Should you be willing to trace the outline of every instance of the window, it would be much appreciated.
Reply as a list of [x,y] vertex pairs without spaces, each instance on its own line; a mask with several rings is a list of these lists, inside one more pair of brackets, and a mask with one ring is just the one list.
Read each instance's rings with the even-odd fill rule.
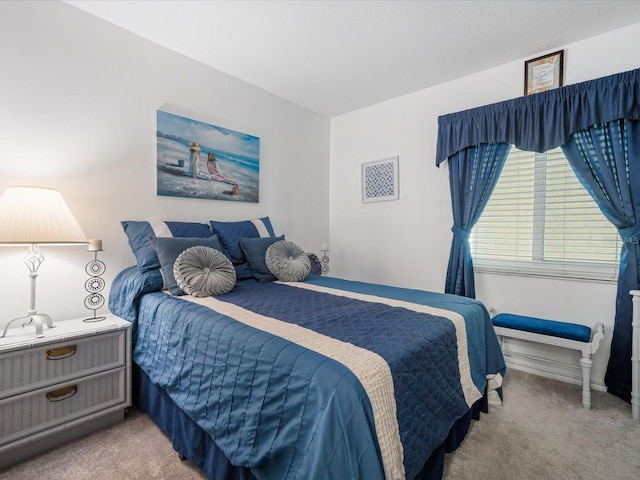
[[471,233],[470,244],[476,270],[500,273],[616,281],[618,272],[621,241],[615,227],[604,217],[595,203],[577,179],[560,148],[543,153],[525,152],[512,147],[494,191],[480,219]]

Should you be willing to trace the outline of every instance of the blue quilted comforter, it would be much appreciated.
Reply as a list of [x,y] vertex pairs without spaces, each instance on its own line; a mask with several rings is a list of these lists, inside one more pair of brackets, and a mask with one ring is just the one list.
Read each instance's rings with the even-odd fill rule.
[[[354,479],[415,478],[434,449],[443,442],[454,423],[485,393],[490,377],[498,387],[505,366],[487,311],[479,302],[462,297],[313,276],[298,284],[240,282],[230,294],[202,300],[156,292],[137,297],[133,292],[153,291],[157,279],[132,274],[116,277],[109,304],[113,312],[134,321],[134,360],[156,384],[166,390],[176,404],[209,434],[234,465],[249,467],[258,479]],[[388,385],[380,385],[377,372],[388,372]],[[383,397],[387,387],[392,397]]]

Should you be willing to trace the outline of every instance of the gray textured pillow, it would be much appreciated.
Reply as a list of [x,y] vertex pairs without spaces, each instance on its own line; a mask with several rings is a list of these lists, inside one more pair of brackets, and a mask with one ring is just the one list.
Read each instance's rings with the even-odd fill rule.
[[174,276],[180,288],[186,293],[196,297],[204,297],[214,295],[219,295],[230,292],[234,288],[236,281],[236,273],[231,261],[221,252],[213,248],[202,246],[194,246],[183,251],[176,259],[174,266]]
[[267,266],[271,272],[278,280],[288,282],[302,281],[309,275],[311,268],[311,263],[306,253],[293,242],[283,240],[274,243],[268,248],[265,255],[265,259]]
[[183,295],[184,293],[179,287],[175,279],[173,272],[174,265],[178,255],[188,248],[198,245],[205,246],[222,251],[222,248],[216,235],[209,238],[167,237],[158,237],[149,239],[155,250],[161,265],[160,270],[163,278],[164,284],[171,294],[176,295]]

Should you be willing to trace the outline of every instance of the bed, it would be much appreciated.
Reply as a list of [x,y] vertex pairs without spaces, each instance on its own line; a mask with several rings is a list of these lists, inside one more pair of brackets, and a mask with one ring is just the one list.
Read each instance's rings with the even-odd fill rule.
[[[492,391],[500,393],[505,364],[487,311],[479,301],[456,296],[313,275],[297,282],[261,281],[241,274],[230,292],[214,296],[175,295],[166,290],[166,279],[158,268],[140,268],[140,263],[117,274],[110,293],[110,310],[133,323],[136,401],[172,440],[175,449],[214,479],[440,479],[445,451],[452,451],[461,443],[472,419],[487,409],[487,395]],[[220,225],[215,231],[224,239]]]

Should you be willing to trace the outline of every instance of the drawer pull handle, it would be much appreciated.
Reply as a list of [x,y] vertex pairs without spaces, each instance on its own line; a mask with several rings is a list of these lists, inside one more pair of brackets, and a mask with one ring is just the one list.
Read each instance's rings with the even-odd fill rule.
[[76,353],[77,349],[77,345],[72,345],[53,349],[46,351],[46,356],[47,360],[60,360],[72,356]]
[[77,385],[73,385],[71,386],[62,388],[47,393],[46,396],[47,401],[52,402],[57,402],[62,401],[69,398],[73,396],[77,393]]

